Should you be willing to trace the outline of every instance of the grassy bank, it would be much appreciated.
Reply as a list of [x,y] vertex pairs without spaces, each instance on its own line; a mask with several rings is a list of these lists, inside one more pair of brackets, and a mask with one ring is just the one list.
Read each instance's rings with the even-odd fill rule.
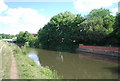
[[20,78],[25,79],[57,79],[57,78],[56,74],[51,71],[48,67],[41,67],[37,66],[35,62],[26,55],[26,53],[25,49],[22,49],[22,50],[18,47],[16,47],[15,50],[14,50],[17,61],[18,66],[19,68],[18,67],[19,71],[19,74]]
[[[12,55],[9,55],[11,50],[13,51],[17,62],[18,73],[19,79],[58,79],[58,77],[55,73],[55,72],[52,71],[48,68],[50,67],[41,67],[37,66],[35,62],[27,56],[25,48],[23,49],[22,49],[15,45],[10,44],[3,42],[1,43],[4,43],[7,48],[2,51],[6,54],[3,54],[7,56],[3,56],[6,58],[3,59],[4,63],[3,63],[4,65],[3,66],[6,67],[7,67],[5,71],[6,72],[7,70],[7,73],[5,73],[6,77],[10,78],[8,76],[8,74],[10,74],[8,70],[10,70],[11,61],[10,56]],[[5,65],[5,63],[6,64],[4,60],[7,60],[5,59],[10,60],[6,63],[8,64],[10,65]],[[10,50],[6,49],[9,47]],[[7,69],[8,68],[10,69]]]
[[0,65],[2,65],[1,68],[1,72],[0,73],[1,77],[0,78],[6,79],[10,78],[10,68],[12,60],[11,56],[12,52],[11,50],[13,50],[12,45],[6,42],[0,41]]

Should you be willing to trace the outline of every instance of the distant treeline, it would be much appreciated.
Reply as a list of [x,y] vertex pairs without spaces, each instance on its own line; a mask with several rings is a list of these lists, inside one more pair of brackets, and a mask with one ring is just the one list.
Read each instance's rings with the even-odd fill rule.
[[[38,35],[37,37],[31,36],[30,34],[26,34],[29,32],[20,32],[17,39],[18,41],[25,44],[27,42],[32,46],[36,47],[40,47],[45,49],[61,51],[72,51],[77,48],[79,44],[91,45],[104,46],[120,46],[120,14],[117,14],[117,16],[112,16],[110,13],[109,9],[105,9],[101,8],[100,9],[96,9],[92,10],[89,14],[83,17],[79,14],[73,14],[70,12],[58,13],[60,14],[56,15],[50,19],[50,20],[43,28],[39,30]],[[31,39],[32,37],[32,41]]]
[[0,39],[11,39],[17,36],[15,35],[6,34],[2,33],[4,34],[0,34]]

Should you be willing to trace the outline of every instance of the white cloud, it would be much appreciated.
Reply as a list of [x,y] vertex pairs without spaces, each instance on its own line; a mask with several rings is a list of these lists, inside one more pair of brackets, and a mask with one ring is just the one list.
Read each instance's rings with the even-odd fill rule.
[[24,8],[18,7],[20,8],[11,8],[13,9],[8,8],[6,12],[3,13],[7,14],[6,16],[0,15],[0,24],[1,22],[0,27],[2,24],[6,24],[7,25],[6,30],[2,31],[1,30],[3,29],[0,29],[0,33],[5,32],[6,34],[7,30],[10,34],[15,34],[19,32],[20,31],[27,31],[31,33],[37,33],[39,29],[43,27],[49,20],[49,19],[45,17],[45,16],[38,13],[37,10],[36,10],[29,8]]
[[118,0],[78,0],[74,1],[74,6],[77,11],[82,12],[91,11],[91,10],[96,8],[107,7],[112,6],[113,3],[117,3],[120,1]]
[[112,12],[111,15],[116,16],[117,12],[118,12],[118,8],[112,8],[111,11]]
[[14,8],[16,9],[11,9],[6,12],[15,19],[18,19],[16,20],[20,22],[18,23],[31,24],[39,24],[41,28],[42,25],[43,27],[45,23],[46,24],[48,21],[48,20],[44,15],[40,15],[37,11],[30,8]]
[[114,8],[110,10],[113,12],[118,12],[118,8]]
[[73,0],[5,0],[5,2],[71,2],[75,0]]
[[4,2],[4,0],[0,0],[0,14],[4,11],[8,9],[8,7]]

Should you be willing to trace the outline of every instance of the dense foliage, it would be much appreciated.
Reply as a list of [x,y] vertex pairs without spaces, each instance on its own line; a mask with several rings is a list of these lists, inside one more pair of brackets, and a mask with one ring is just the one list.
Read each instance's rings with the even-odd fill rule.
[[27,46],[34,47],[36,46],[37,48],[36,42],[37,44],[37,36],[35,36],[26,31],[24,32],[20,32],[17,36],[17,43],[18,45],[22,45],[23,47],[23,45]]
[[107,44],[114,46],[120,46],[120,13],[118,14],[117,15],[115,19],[115,23],[113,29],[115,30],[110,34],[109,35],[106,39],[107,39]]
[[69,50],[69,51],[75,48],[76,48],[77,44],[75,42],[79,40],[75,38],[77,37],[76,35],[76,31],[78,27],[77,24],[82,22],[84,19],[84,18],[80,16],[82,15],[75,15],[69,12],[64,12],[66,13],[61,13],[57,15],[52,18],[51,18],[50,22],[43,27],[43,29],[39,30],[38,34],[39,42],[41,43],[41,47],[48,49],[64,51]]
[[11,39],[16,37],[16,35],[4,34],[0,34],[0,39]]
[[[101,9],[95,9],[90,12],[86,17],[83,17],[79,14],[73,14],[69,12],[61,13],[51,18],[51,20],[42,28],[44,29],[40,29],[38,33],[38,39],[40,44],[41,42],[41,47],[47,49],[54,50],[67,51],[71,51],[76,48],[77,48],[80,43],[90,45],[110,45],[110,43],[106,43],[110,41],[110,40],[106,39],[110,37],[110,33],[111,35],[114,31],[116,34],[116,35],[120,35],[120,34],[117,34],[117,32],[120,27],[117,26],[120,24],[116,23],[116,26],[114,28],[113,26],[115,22],[115,17],[111,15],[110,16],[110,11],[107,9],[99,8]],[[116,17],[116,22],[117,22],[117,19],[119,16]],[[117,42],[117,39],[116,40]]]
[[82,43],[83,44],[90,45],[94,45],[111,46],[120,46],[120,42],[119,44],[120,38],[120,22],[119,24],[120,18],[120,14],[117,14],[117,16],[113,16],[111,15],[109,10],[107,9],[99,8],[101,9],[96,9],[92,10],[89,14],[84,17],[83,17],[79,14],[73,14],[70,12],[58,13],[60,14],[56,15],[50,19],[50,20],[43,28],[39,30],[38,35],[38,37],[36,37],[32,35],[26,31],[27,32],[20,32],[17,37],[17,43],[28,46],[35,47],[41,47],[45,49],[61,51],[72,51],[76,48],[78,48],[78,45]]
[[113,32],[114,18],[111,14],[110,16],[110,11],[108,9],[104,9],[100,8],[102,9],[95,9],[93,10],[87,15],[86,20],[81,23],[79,27],[81,28],[81,32],[79,34],[80,36],[78,37],[83,37],[82,42],[83,44],[94,45],[105,45],[104,40],[109,34]]

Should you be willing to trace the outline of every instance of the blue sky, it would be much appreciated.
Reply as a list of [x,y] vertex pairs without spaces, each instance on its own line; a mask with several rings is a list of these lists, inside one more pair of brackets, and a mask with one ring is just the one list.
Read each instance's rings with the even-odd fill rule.
[[73,8],[74,4],[71,2],[7,2],[6,4],[11,8],[23,7],[24,8],[31,8],[38,11],[39,13],[45,15],[49,17],[51,17],[61,12],[69,11],[76,14],[79,14],[79,12],[75,10],[74,6]]
[[74,14],[81,14],[83,16],[88,14],[92,9],[101,8],[101,7],[105,8],[110,9],[112,15],[115,15],[118,9],[118,1],[120,0],[4,0],[0,0],[0,33],[13,34],[17,34],[21,31],[29,31],[31,33],[37,33],[39,29],[43,27],[48,21],[49,23],[50,18],[57,14],[62,12],[69,11]]

